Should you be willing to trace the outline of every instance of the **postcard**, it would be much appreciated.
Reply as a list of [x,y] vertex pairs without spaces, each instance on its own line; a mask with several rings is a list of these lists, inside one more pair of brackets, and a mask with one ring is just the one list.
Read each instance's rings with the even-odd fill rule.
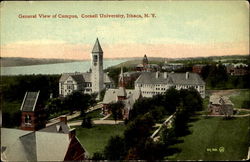
[[226,160],[233,161],[250,160],[249,131],[250,102],[249,43],[249,3],[245,1],[2,1],[1,6],[1,22],[0,26],[1,54],[1,161],[65,161],[88,160],[149,160],[182,161],[193,160],[217,161]]

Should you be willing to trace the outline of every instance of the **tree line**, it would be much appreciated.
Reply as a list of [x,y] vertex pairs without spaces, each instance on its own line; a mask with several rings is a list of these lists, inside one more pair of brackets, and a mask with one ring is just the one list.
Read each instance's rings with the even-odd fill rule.
[[81,111],[81,116],[83,116],[87,108],[95,103],[95,94],[91,95],[81,93],[77,91],[68,96],[64,98],[59,98],[58,93],[59,88],[58,83],[60,75],[20,75],[16,76],[1,76],[1,103],[3,122],[2,120],[3,127],[16,127],[20,126],[21,116],[20,107],[25,94],[28,91],[40,91],[39,98],[39,105],[42,105],[45,109],[46,116],[47,120],[53,117],[55,117],[61,114],[67,113],[71,113],[76,110]]
[[[94,154],[93,159],[123,160],[162,160],[171,153],[171,148],[169,147],[177,142],[178,137],[183,136],[189,133],[188,127],[188,123],[197,110],[198,111],[202,110],[202,99],[199,94],[194,88],[188,89],[177,90],[173,88],[169,88],[164,95],[157,95],[152,98],[142,98],[136,101],[130,113],[130,117],[125,129],[123,136],[117,136],[111,137],[108,143],[103,152],[98,152]],[[163,117],[163,116],[172,114],[172,113],[176,112],[176,114],[171,128],[164,128],[161,133],[161,137],[159,141],[155,141],[150,137],[154,130],[154,126],[156,122],[160,121]]]

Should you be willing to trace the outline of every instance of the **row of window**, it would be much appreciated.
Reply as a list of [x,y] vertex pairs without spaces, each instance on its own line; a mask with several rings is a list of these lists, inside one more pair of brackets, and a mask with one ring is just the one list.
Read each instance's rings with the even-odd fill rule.
[[146,91],[142,91],[142,94],[154,94],[152,95],[160,94],[164,94],[166,92],[158,92]]
[[168,89],[166,88],[156,88],[156,90],[164,90],[164,91]]
[[[165,86],[167,85],[163,85],[157,84],[156,85],[150,84],[137,84],[137,87],[149,87],[153,88],[154,86],[158,86],[156,87],[161,86]],[[193,87],[197,89],[199,86],[198,85],[192,86],[194,85],[176,85],[173,87],[178,88],[189,88]],[[168,88],[156,88],[156,90],[165,90]],[[204,86],[200,86],[201,89],[205,87]]]

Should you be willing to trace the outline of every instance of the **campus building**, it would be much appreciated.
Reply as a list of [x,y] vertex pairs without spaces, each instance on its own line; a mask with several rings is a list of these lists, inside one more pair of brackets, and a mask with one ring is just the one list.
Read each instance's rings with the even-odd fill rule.
[[137,90],[131,89],[126,89],[124,83],[124,76],[123,71],[121,68],[121,73],[119,79],[119,87],[117,88],[112,88],[108,89],[105,93],[104,98],[102,102],[103,106],[103,114],[105,114],[106,115],[111,113],[110,105],[119,101],[121,101],[124,105],[124,107],[122,109],[123,120],[124,119],[128,119],[130,110],[132,109],[134,104],[141,96],[141,92],[138,88]]
[[74,91],[81,91],[86,94],[97,93],[98,95],[97,99],[99,99],[101,91],[106,88],[110,88],[114,87],[114,83],[110,77],[105,73],[103,71],[103,51],[100,45],[98,38],[97,39],[93,48],[91,56],[91,69],[89,72],[83,73],[63,73],[59,81],[59,95],[63,97],[64,97],[73,92]]
[[39,98],[39,91],[37,92],[26,92],[23,102],[20,109],[22,114],[21,119],[21,124],[20,129],[6,128],[1,128],[1,161],[62,161],[66,161],[85,160],[88,156],[86,149],[82,145],[76,136],[76,130],[73,128],[72,130],[67,124],[67,116],[60,116],[60,121],[52,123],[46,126],[46,123],[44,117],[44,107],[40,105]]
[[162,73],[158,71],[156,72],[143,72],[135,82],[135,90],[140,90],[143,97],[152,97],[153,95],[162,94],[168,89],[172,87],[176,88],[178,90],[183,89],[187,89],[192,87],[196,89],[200,94],[202,98],[205,98],[205,83],[198,74],[194,73],[187,72],[185,73],[170,73],[166,72]]

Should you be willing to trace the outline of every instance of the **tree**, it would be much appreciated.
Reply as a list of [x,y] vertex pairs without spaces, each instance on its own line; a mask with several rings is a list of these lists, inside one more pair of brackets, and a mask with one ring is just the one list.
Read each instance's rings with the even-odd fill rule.
[[86,128],[92,128],[92,122],[91,117],[84,117],[82,121],[81,127]]
[[128,123],[127,128],[124,132],[124,137],[126,145],[127,151],[130,148],[136,147],[144,143],[145,143],[146,139],[149,138],[152,132],[154,124],[154,120],[150,113],[147,113],[141,116],[138,116],[135,120]]
[[172,87],[168,89],[165,94],[164,99],[164,105],[168,112],[172,113],[176,111],[176,107],[179,106],[180,102],[180,95],[178,90],[177,90],[173,87]]
[[136,119],[137,117],[146,113],[149,112],[149,111],[154,109],[154,102],[152,98],[142,98],[138,100],[137,100],[133,106],[133,109],[130,111],[129,116],[130,121]]
[[122,119],[123,117],[122,110],[124,107],[124,106],[123,102],[119,101],[116,103],[112,103],[110,106],[111,111],[114,119],[116,123],[117,119]]
[[220,63],[219,65],[212,65],[208,76],[206,80],[207,83],[212,87],[220,88],[221,87],[225,87],[225,84],[228,79],[228,75],[226,69],[227,68]]
[[55,113],[62,111],[62,103],[61,99],[57,98],[51,98],[53,99],[49,99],[47,104],[46,107],[48,110],[50,114]]
[[112,136],[109,140],[107,145],[104,149],[104,155],[106,159],[111,160],[122,160],[124,158],[125,150],[125,146],[124,139],[119,136],[114,136],[114,137]]
[[76,110],[81,111],[81,116],[84,116],[84,114],[88,107],[93,105],[95,103],[94,98],[96,96],[92,96],[88,94],[83,94],[82,92],[78,91],[74,91],[73,93],[67,96],[64,100],[64,106],[71,111],[71,113]]
[[193,112],[197,111],[201,111],[202,109],[202,104],[203,102],[201,97],[199,93],[196,89],[192,88],[188,88],[190,89],[181,89],[180,92],[181,102],[186,109],[187,109],[187,113],[189,113],[193,114]]
[[179,137],[182,136],[186,135],[188,132],[188,126],[187,124],[190,116],[188,112],[187,114],[187,109],[183,106],[181,104],[181,106],[177,108],[177,110],[173,123],[173,127],[175,136]]
[[174,144],[174,143],[176,139],[175,133],[173,128],[167,128],[166,126],[164,127],[163,128],[161,134],[161,139],[165,146],[166,147],[170,146],[170,145]]
[[91,160],[105,160],[105,158],[102,152],[95,152],[93,155]]
[[165,154],[166,154],[165,149],[163,144],[159,142],[154,142],[153,139],[149,138],[148,138],[144,144],[142,149],[143,150],[139,152],[139,155],[140,159],[153,161],[154,160],[160,160],[164,158]]

